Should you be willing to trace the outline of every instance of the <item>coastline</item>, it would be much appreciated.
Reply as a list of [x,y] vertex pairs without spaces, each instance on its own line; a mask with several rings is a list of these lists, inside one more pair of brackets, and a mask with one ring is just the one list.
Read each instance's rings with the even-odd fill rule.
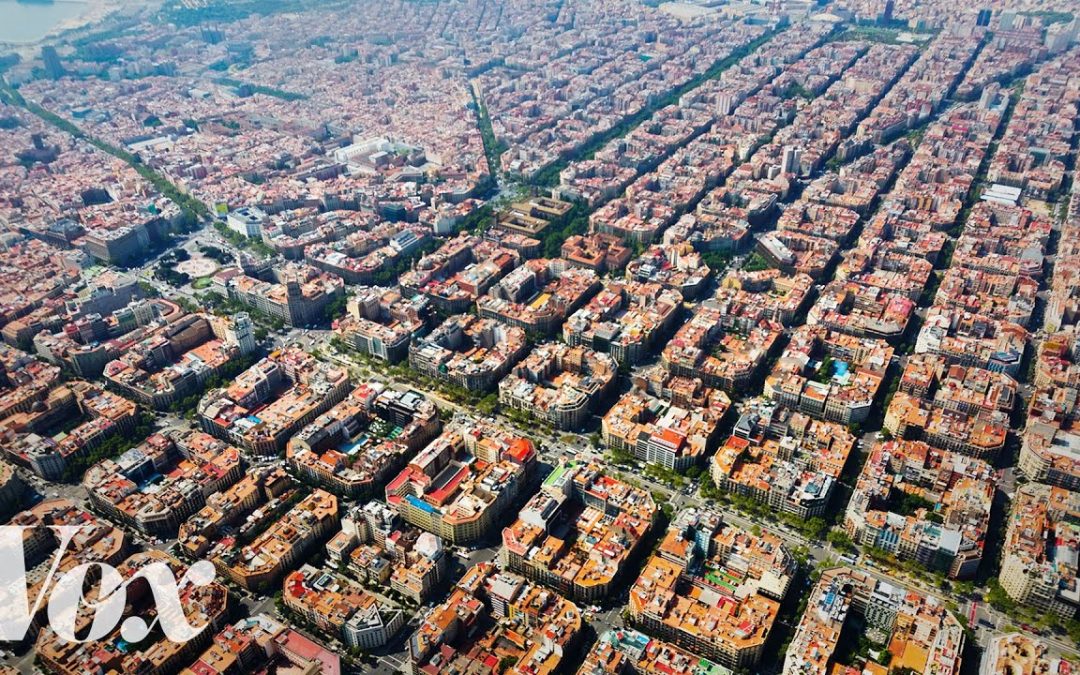
[[19,53],[24,57],[36,54],[42,45],[58,42],[76,32],[96,26],[118,11],[135,6],[146,6],[138,0],[58,0],[58,2],[83,5],[84,9],[76,15],[61,20],[42,36],[30,40],[14,41],[0,40],[0,53]]

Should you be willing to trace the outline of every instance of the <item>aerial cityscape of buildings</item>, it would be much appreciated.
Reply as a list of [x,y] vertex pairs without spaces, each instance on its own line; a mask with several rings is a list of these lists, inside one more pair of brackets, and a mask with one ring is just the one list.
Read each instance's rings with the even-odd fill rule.
[[[964,675],[1068,675],[1080,666],[1080,191],[1074,178],[1080,133],[1080,3],[1075,0],[685,0],[480,0],[364,2],[162,0],[111,4],[38,39],[0,44],[0,524],[21,528],[29,623],[22,639],[0,642],[0,673],[548,675]],[[71,616],[81,640],[64,639],[48,600],[65,574],[85,574],[83,602]],[[93,605],[117,578],[127,594],[123,612],[154,627],[136,641],[127,622],[101,628]],[[159,626],[164,611],[181,612],[199,634],[178,642]],[[175,574],[178,610],[147,579],[151,567]],[[29,13],[53,4],[19,0]],[[214,569],[202,585],[187,572]]]

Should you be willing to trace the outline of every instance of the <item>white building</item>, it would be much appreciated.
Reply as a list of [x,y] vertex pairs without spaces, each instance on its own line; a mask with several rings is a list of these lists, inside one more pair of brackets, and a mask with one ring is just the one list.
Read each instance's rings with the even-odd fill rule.
[[356,612],[345,624],[342,631],[345,643],[350,647],[356,647],[367,650],[383,646],[401,629],[405,622],[405,614],[399,609],[386,607],[379,604],[370,605]]
[[260,209],[256,207],[250,206],[237,209],[228,214],[226,218],[226,225],[232,230],[244,236],[251,238],[260,238],[263,224],[267,218],[266,214]]

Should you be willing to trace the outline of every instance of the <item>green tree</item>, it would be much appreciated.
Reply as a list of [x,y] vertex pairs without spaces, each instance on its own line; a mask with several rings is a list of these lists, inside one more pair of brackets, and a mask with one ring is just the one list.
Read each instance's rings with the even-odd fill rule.
[[496,394],[492,393],[486,395],[477,403],[476,408],[484,415],[491,415],[498,409],[498,398]]
[[805,529],[802,529],[803,533],[813,537],[819,537],[824,533],[828,526],[824,519],[820,517],[815,517],[805,522]]
[[324,311],[324,315],[327,323],[331,323],[335,320],[344,316],[346,311],[346,307],[348,300],[347,295],[343,293],[336,297],[325,306]]
[[828,532],[825,539],[836,548],[842,551],[851,551],[855,549],[854,544],[849,535],[841,529],[833,529]]
[[746,260],[742,267],[743,271],[752,272],[763,271],[772,267],[772,265],[759,253],[755,251]]
[[988,602],[996,609],[1007,614],[1011,614],[1017,610],[1017,603],[1008,595],[997,579],[991,578],[987,584],[988,591],[984,599]]

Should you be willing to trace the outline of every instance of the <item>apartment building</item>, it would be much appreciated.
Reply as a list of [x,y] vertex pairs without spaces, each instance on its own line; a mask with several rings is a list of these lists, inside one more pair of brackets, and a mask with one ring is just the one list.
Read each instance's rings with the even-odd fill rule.
[[[133,432],[138,422],[138,407],[134,402],[85,381],[76,381],[54,387],[51,383],[40,387],[31,382],[29,389],[20,384],[7,396],[8,410],[13,411],[2,423],[5,442],[2,448],[13,463],[27,468],[47,480],[57,480],[62,476],[70,459],[81,457],[114,436]],[[63,422],[68,424],[73,420],[81,421],[61,436],[55,438],[50,431]]]
[[407,457],[418,451],[438,435],[441,425],[436,406],[415,391],[397,391],[382,383],[374,382],[357,386],[341,401],[316,418],[289,439],[286,449],[286,462],[295,472],[340,494],[355,498],[372,497],[379,485],[402,468]]
[[697,311],[674,335],[662,352],[662,362],[673,374],[692,378],[699,377],[708,386],[729,391],[737,391],[749,389],[761,372],[767,359],[775,350],[782,332],[781,324],[764,319],[750,323],[741,317],[729,315],[725,307],[714,300],[706,300],[699,304]]
[[617,364],[610,355],[595,352],[583,346],[569,346],[559,343],[545,343],[538,346],[505,377],[499,382],[499,402],[510,409],[524,411],[563,430],[580,430],[602,400],[611,392],[617,376]]
[[769,375],[765,377],[764,395],[780,404],[810,415],[847,425],[864,422],[869,416],[893,358],[893,348],[883,340],[859,338],[818,326],[805,325],[793,331],[787,346]]
[[731,406],[730,398],[721,390],[708,388],[701,380],[684,377],[673,377],[662,374],[657,379],[639,382],[635,389],[622,396],[603,417],[600,427],[604,442],[608,447],[629,453],[641,461],[659,465],[675,471],[683,471],[699,463],[715,443],[718,431]]
[[152,536],[169,536],[177,531],[182,522],[204,506],[208,497],[228,488],[244,475],[244,462],[240,450],[200,431],[152,435],[141,444],[113,460],[107,459],[89,468],[82,477],[82,484],[87,490],[92,504],[100,511],[117,521]]
[[951,308],[933,306],[927,312],[915,344],[915,354],[928,353],[943,356],[948,362],[966,366],[974,366],[997,372],[1004,372],[1013,377],[1018,377],[1025,346],[1028,338],[1028,331],[1017,324]]
[[855,438],[846,428],[838,423],[812,419],[805,415],[763,405],[750,404],[745,409],[732,434],[713,456],[709,467],[712,479],[720,489],[749,497],[774,509],[805,519],[822,516],[828,509],[836,483],[855,445]]
[[1044,640],[1018,632],[995,635],[991,640],[983,656],[979,671],[981,675],[991,675],[1004,672],[1010,672],[1022,675],[1033,675],[1037,673],[1046,673],[1050,675],[1063,675],[1071,671],[1071,665],[1068,660],[1056,654]]
[[327,306],[344,295],[344,281],[339,277],[305,265],[291,263],[274,273],[279,282],[268,282],[242,274],[232,276],[223,284],[226,297],[253,308],[263,314],[279,320],[290,326],[301,327],[325,323]]
[[852,281],[844,282],[836,281],[827,285],[807,315],[807,325],[821,325],[832,330],[863,338],[873,338],[894,341],[899,340],[905,332],[915,308],[915,302],[905,295],[877,287],[860,285]]
[[[181,583],[178,587],[178,599],[186,621],[193,626],[207,626],[205,630],[188,641],[174,642],[160,632],[150,634],[148,639],[124,649],[115,648],[122,639],[120,624],[111,630],[105,637],[85,643],[67,641],[51,630],[42,630],[32,648],[45,669],[65,675],[80,675],[100,668],[119,672],[169,672],[178,671],[206,648],[215,633],[225,625],[229,615],[229,593],[224,585],[213,581],[208,584]],[[121,578],[129,579],[144,567],[157,563],[166,564],[180,580],[186,571],[186,566],[163,551],[151,550],[134,554],[116,566]],[[159,609],[154,602],[154,594],[144,591],[131,600],[134,612],[150,621],[155,620]]]
[[179,547],[191,558],[211,558],[231,546],[230,535],[249,537],[286,510],[289,505],[289,499],[296,494],[293,479],[280,467],[262,467],[247,470],[242,478],[230,487],[207,496],[205,505],[180,525],[177,536]]
[[[27,597],[37,598],[42,592],[47,594],[53,574],[61,575],[80,565],[110,564],[118,567],[125,559],[129,551],[130,539],[124,530],[93,514],[66,498],[54,498],[41,501],[27,509],[16,514],[7,522],[8,526],[25,528],[22,535]],[[48,625],[47,610],[48,604],[44,602],[30,615],[31,621],[24,639],[34,641],[40,630]],[[54,528],[63,526],[77,528],[64,551],[58,550],[61,544],[61,531]]]
[[915,354],[910,357],[901,376],[899,390],[926,400],[936,407],[999,422],[1005,421],[1017,405],[1019,384],[1008,374],[971,366],[951,365],[943,357],[929,354]]
[[502,658],[517,659],[504,672],[514,675],[551,675],[558,670],[577,643],[582,626],[581,612],[572,602],[551,591],[532,584],[519,575],[497,569],[489,563],[481,563],[469,569],[457,583],[446,601],[429,610],[408,642],[408,656],[402,670],[413,675],[432,671],[459,672],[489,668]]
[[[654,524],[658,508],[648,492],[604,475],[600,466],[569,462],[558,466],[545,480],[540,491],[522,507],[514,523],[502,530],[503,556],[508,568],[530,580],[552,588],[575,602],[595,603],[608,596]],[[584,498],[599,493],[605,496],[603,505],[587,505]]]
[[386,485],[386,502],[408,522],[455,544],[471,542],[491,532],[503,517],[503,512],[516,498],[534,469],[537,451],[527,439],[507,436],[501,431],[478,424],[470,423],[446,429]]
[[711,277],[712,271],[691,243],[684,242],[651,246],[639,256],[628,263],[626,270],[626,277],[628,281],[659,284],[666,289],[676,291],[686,299],[694,299],[698,297]]
[[539,259],[528,261],[510,272],[475,302],[479,317],[495,320],[533,334],[550,335],[558,331],[565,319],[600,289],[599,276],[593,270],[572,266],[564,259]]
[[[649,559],[630,591],[630,618],[634,626],[727,667],[753,667],[760,659],[780,609],[779,601],[762,592],[750,569],[744,568],[741,573],[724,566],[703,576],[689,571],[690,558],[715,552],[722,566],[730,552],[732,565],[765,564],[764,568],[758,567],[753,571],[768,577],[772,574],[771,566],[763,561],[738,561],[739,553],[765,554],[764,543],[755,541],[747,535],[740,541],[729,542],[735,549],[721,554],[711,541],[716,532],[710,531],[719,518],[708,515],[703,519],[684,513],[665,537],[658,552]],[[683,538],[687,533],[708,543],[699,550],[696,541]],[[774,542],[774,554],[787,555],[778,541]],[[665,554],[664,549],[672,549],[673,555]],[[684,523],[687,532],[679,530]]]
[[1017,467],[1026,477],[1032,480],[1074,491],[1080,491],[1080,435],[1074,429],[1065,429],[1031,419],[1025,429]]
[[765,320],[788,326],[792,325],[795,319],[808,305],[814,280],[807,274],[788,275],[774,268],[757,271],[733,271],[723,278],[715,295],[715,301],[726,315],[743,318],[746,323]]
[[137,403],[160,410],[164,410],[199,391],[213,378],[222,376],[239,365],[238,361],[255,350],[254,325],[247,313],[242,312],[228,319],[212,318],[196,314],[183,317],[161,328],[103,367],[103,376]]
[[220,548],[212,559],[218,571],[243,588],[252,591],[262,591],[275,585],[292,566],[307,555],[338,527],[339,513],[338,498],[322,490],[314,490],[279,518],[270,522],[269,526],[248,543],[244,544],[234,539],[232,546]]
[[496,242],[461,233],[458,237],[449,240],[434,252],[424,257],[409,271],[401,275],[398,283],[405,293],[426,295],[437,309],[449,314],[467,312],[472,305],[504,276],[520,264],[521,258],[517,251],[502,247]]
[[673,675],[733,675],[734,671],[711,661],[695,655],[671,643],[656,639],[638,631],[627,629],[612,630],[603,633],[586,656],[584,662],[577,671],[577,675],[625,675],[636,672],[661,672]]
[[632,624],[651,634],[729,668],[753,668],[760,659],[795,569],[793,559],[780,541],[771,535],[760,538],[726,524],[717,512],[686,509],[678,515],[655,553],[649,560],[630,591],[629,610]]
[[967,455],[979,459],[990,460],[997,456],[1005,446],[1008,432],[1008,419],[985,419],[954,410],[937,407],[927,400],[899,391],[893,397],[885,414],[883,427],[896,438],[908,440],[922,440],[937,448]]
[[454,315],[424,338],[415,340],[409,346],[409,364],[423,374],[441,379],[473,391],[487,391],[493,389],[496,384],[527,351],[526,333],[521,327],[506,325],[498,321],[467,315]]
[[345,398],[351,389],[347,369],[321,362],[298,347],[289,347],[270,354],[239,375],[227,387],[207,391],[196,408],[202,430],[257,455],[273,455],[284,449],[289,437]]
[[273,661],[279,652],[274,639],[287,632],[287,627],[263,613],[240,620],[235,624],[227,626],[213,636],[212,644],[187,668],[181,671],[181,675],[234,675],[241,672],[252,671]]
[[357,584],[337,574],[305,564],[299,569],[288,574],[283,581],[282,599],[286,607],[328,634],[340,639],[349,647],[369,650],[384,646],[405,624],[405,614],[402,609],[389,604]]
[[985,547],[997,480],[993,467],[984,461],[933,448],[919,441],[890,441],[875,444],[861,472],[845,514],[844,527],[854,541],[894,553],[898,558],[915,560],[927,568],[941,570],[952,578],[963,579],[974,577],[981,562]]
[[1080,608],[1080,580],[1077,563],[1080,552],[1080,494],[1059,487],[1033,483],[1020,487],[1014,500],[1003,547],[999,581],[1006,592],[1016,601],[1066,619],[1074,618]]
[[372,585],[386,585],[419,604],[426,601],[448,574],[450,553],[445,547],[441,538],[429,532],[424,532],[405,522],[396,510],[383,502],[371,501],[354,507],[342,518],[342,530],[327,543],[328,560],[337,565],[344,564],[355,578]]
[[786,675],[823,675],[849,666],[837,661],[836,652],[841,632],[854,615],[862,615],[866,624],[865,636],[874,644],[887,650],[888,665],[867,661],[865,668],[880,668],[881,672],[894,668],[908,668],[916,672],[954,675],[959,672],[965,639],[963,627],[939,597],[904,590],[851,568],[839,567],[825,570],[811,592],[807,610],[802,617],[786,655],[782,672]]
[[679,293],[654,283],[608,281],[602,289],[585,305],[570,315],[563,325],[562,335],[565,342],[572,346],[584,345],[597,352],[606,352],[619,364],[633,365],[647,358],[675,327],[681,315],[683,298]]
[[629,262],[632,255],[632,250],[624,244],[620,238],[611,235],[597,234],[575,235],[563,242],[560,251],[561,257],[573,265],[591,269],[599,274],[609,271],[621,270]]
[[431,316],[429,300],[424,296],[416,296],[406,299],[399,292],[378,287],[362,287],[349,297],[346,305],[348,316],[335,323],[334,330],[347,344],[364,354],[395,363],[407,357],[411,341],[427,329]]

